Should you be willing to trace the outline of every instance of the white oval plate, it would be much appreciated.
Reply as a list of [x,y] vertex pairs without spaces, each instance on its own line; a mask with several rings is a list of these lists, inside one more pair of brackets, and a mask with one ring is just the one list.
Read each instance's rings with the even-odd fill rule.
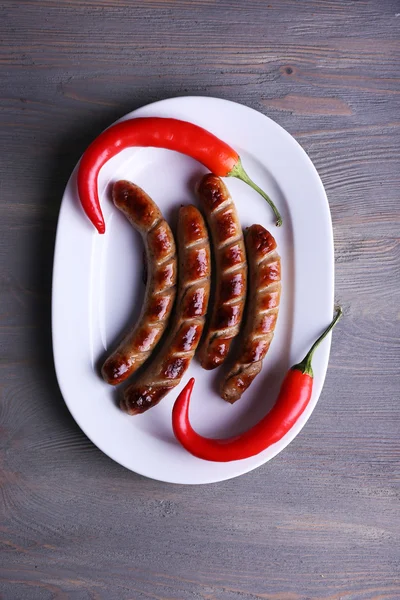
[[122,214],[113,207],[109,192],[111,183],[122,178],[134,181],[152,197],[173,225],[179,204],[196,202],[193,192],[194,184],[206,170],[192,159],[171,151],[151,148],[127,149],[108,162],[99,175],[99,191],[106,222],[106,233],[100,236],[84,214],[78,199],[75,169],[66,187],[59,216],[54,263],[52,308],[53,344],[56,372],[63,397],[76,422],[97,447],[114,460],[135,472],[162,481],[186,484],[212,483],[241,475],[267,462],[287,446],[301,430],[315,407],[323,385],[329,357],[330,337],[321,345],[314,359],[315,383],[311,402],[297,423],[283,439],[255,457],[229,463],[216,463],[200,460],[187,453],[175,440],[171,425],[171,408],[179,392],[192,375],[196,378],[191,411],[192,424],[200,433],[210,436],[230,436],[254,424],[273,404],[285,373],[290,366],[303,358],[310,345],[332,318],[334,277],[333,235],[329,207],[323,186],[314,166],[300,145],[283,129],[269,118],[245,106],[221,99],[202,97],[182,97],[162,101],[140,108],[123,118],[150,116],[173,117],[193,122],[211,131],[238,151],[249,174],[274,200],[283,217],[283,227],[275,228],[272,210],[259,195],[239,180],[225,179],[238,209],[243,228],[257,222],[271,230],[277,241],[282,260],[282,301],[275,337],[261,373],[240,401],[232,406],[220,399],[215,389],[220,373],[203,371],[195,359],[178,387],[157,406],[143,415],[129,417],[116,406],[117,390],[103,382],[99,373],[101,362],[123,332],[138,315],[143,297],[141,240]]

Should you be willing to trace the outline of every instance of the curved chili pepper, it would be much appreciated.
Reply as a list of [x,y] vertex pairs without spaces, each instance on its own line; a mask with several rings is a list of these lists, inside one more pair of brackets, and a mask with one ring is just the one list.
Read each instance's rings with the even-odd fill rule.
[[98,197],[98,175],[101,168],[108,160],[126,148],[135,146],[164,148],[188,155],[200,162],[216,175],[226,177],[235,177],[242,180],[258,192],[270,205],[275,215],[277,227],[282,224],[282,219],[272,200],[249,177],[243,168],[239,155],[228,145],[206,130],[192,123],[170,118],[149,117],[125,120],[110,127],[102,133],[92,142],[84,153],[79,164],[77,179],[79,197],[86,214],[100,233],[105,233],[105,224]]
[[253,427],[241,434],[227,439],[214,439],[201,436],[192,428],[189,419],[189,406],[191,394],[194,384],[193,377],[181,392],[174,404],[172,418],[173,431],[177,439],[187,451],[199,458],[206,460],[220,462],[226,462],[248,458],[258,454],[281,439],[292,428],[306,408],[311,398],[313,383],[313,372],[311,364],[313,353],[320,343],[332,329],[342,315],[342,309],[339,307],[333,321],[313,345],[303,361],[291,368],[288,372],[283,382],[276,402],[270,412]]

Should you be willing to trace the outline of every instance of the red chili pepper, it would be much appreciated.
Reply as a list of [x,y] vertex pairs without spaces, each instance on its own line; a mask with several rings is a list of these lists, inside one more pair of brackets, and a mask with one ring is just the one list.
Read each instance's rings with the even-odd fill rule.
[[313,372],[311,364],[313,354],[318,345],[332,329],[342,315],[342,310],[339,306],[336,316],[328,327],[313,345],[302,362],[292,367],[288,372],[282,384],[276,403],[269,413],[257,424],[247,431],[237,436],[225,439],[213,439],[204,437],[195,432],[189,421],[189,406],[191,394],[194,384],[194,378],[189,381],[176,400],[173,408],[172,419],[173,430],[177,439],[187,451],[199,458],[210,461],[223,462],[244,459],[258,454],[281,439],[292,428],[306,408],[311,398],[313,383]]
[[79,196],[86,214],[100,233],[105,233],[105,224],[98,197],[98,175],[101,168],[108,160],[126,148],[138,146],[147,147],[157,147],[169,149],[188,155],[200,162],[216,175],[226,177],[235,177],[242,180],[258,192],[270,205],[275,214],[277,227],[282,224],[281,216],[270,198],[249,177],[243,169],[239,155],[228,145],[206,130],[194,124],[176,119],[150,117],[125,120],[112,126],[99,135],[89,146],[83,155],[79,165],[77,180]]

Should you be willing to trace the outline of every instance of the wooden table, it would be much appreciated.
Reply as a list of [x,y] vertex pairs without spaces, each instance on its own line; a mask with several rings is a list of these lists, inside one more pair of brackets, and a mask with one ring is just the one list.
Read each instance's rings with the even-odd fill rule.
[[[303,599],[360,600],[400,598],[397,487],[399,448],[399,182],[400,6],[396,1],[295,0],[175,0],[67,0],[7,0],[0,7],[2,50],[0,69],[1,183],[1,347],[1,565],[0,598],[7,600],[65,599],[84,600],[299,600]],[[317,167],[329,196],[334,228],[336,258],[336,297],[345,307],[345,317],[334,335],[329,370],[319,405],[302,432],[286,450],[265,466],[236,480],[200,487],[169,485],[139,477],[110,460],[88,441],[69,415],[58,388],[52,362],[50,318],[52,256],[60,201],[68,176],[84,148],[106,126],[130,110],[158,99],[186,94],[216,96],[238,101],[271,116],[301,143]]]

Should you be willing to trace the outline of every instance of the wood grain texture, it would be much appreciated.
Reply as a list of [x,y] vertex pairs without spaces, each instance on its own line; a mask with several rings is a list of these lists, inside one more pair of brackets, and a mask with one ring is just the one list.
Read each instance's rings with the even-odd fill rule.
[[[2,154],[0,165],[0,488],[2,496],[0,530],[0,598],[7,600],[66,599],[83,600],[394,600],[400,598],[398,517],[400,357],[399,189],[400,103],[400,7],[398,1],[303,0],[141,0],[9,0],[0,5],[0,130]],[[202,487],[172,486],[138,477],[103,456],[76,427],[62,400],[53,370],[50,334],[50,302],[52,257],[60,199],[69,174],[86,145],[113,120],[143,104],[163,98],[187,94],[217,96],[241,102],[269,115],[295,136],[315,163],[328,193],[334,226],[336,258],[336,297],[344,304],[346,317],[334,334],[329,371],[318,408],[302,432],[284,452],[263,467],[236,480]]]

